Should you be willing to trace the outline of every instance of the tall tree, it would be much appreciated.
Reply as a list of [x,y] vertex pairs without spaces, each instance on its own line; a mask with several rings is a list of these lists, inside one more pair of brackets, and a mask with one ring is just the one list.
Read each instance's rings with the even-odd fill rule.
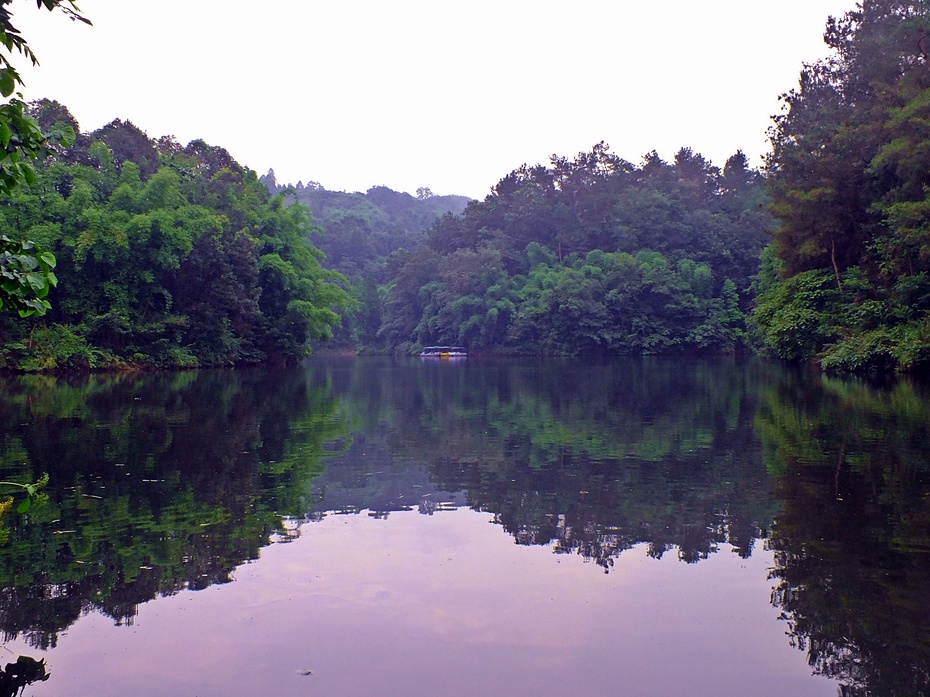
[[759,301],[765,311],[757,316],[765,340],[779,355],[818,356],[825,366],[843,368],[916,368],[930,360],[930,342],[924,330],[930,320],[930,232],[924,213],[930,210],[930,151],[928,147],[930,106],[930,7],[927,3],[892,0],[864,0],[853,11],[827,22],[825,40],[834,53],[827,59],[804,67],[798,88],[782,96],[785,106],[771,130],[772,150],[767,163],[773,203],[772,210],[779,221],[775,248],[783,267],[783,284],[798,274],[828,272],[839,295],[832,306],[822,307],[835,326],[811,343],[810,326],[786,321],[800,295],[785,292],[777,283]]

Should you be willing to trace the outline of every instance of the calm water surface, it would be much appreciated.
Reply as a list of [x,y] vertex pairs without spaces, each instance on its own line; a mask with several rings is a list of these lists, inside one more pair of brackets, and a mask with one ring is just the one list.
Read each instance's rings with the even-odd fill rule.
[[21,654],[46,661],[51,678],[28,686],[25,695],[672,695],[926,695],[930,685],[930,404],[922,387],[827,379],[758,362],[643,359],[605,362],[496,360],[443,363],[414,360],[319,358],[296,370],[203,371],[162,376],[0,377],[0,478],[26,481],[49,472],[48,503],[24,516],[9,515],[0,554],[0,625],[9,662]]

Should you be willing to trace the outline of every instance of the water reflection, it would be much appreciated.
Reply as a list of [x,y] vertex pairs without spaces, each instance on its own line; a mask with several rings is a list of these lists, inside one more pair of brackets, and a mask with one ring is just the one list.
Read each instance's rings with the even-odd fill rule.
[[26,687],[37,682],[45,682],[50,678],[50,674],[46,671],[45,661],[34,659],[28,656],[19,656],[15,662],[7,664],[0,672],[0,697],[17,697],[23,694]]
[[784,503],[768,543],[775,552],[773,603],[782,610],[793,643],[805,653],[814,672],[842,681],[845,695],[924,695],[930,693],[930,508],[930,404],[927,392],[907,382],[880,389],[858,381],[812,380],[807,376],[787,373],[765,390],[756,425],[766,449],[766,464],[775,475],[778,496]]
[[790,641],[805,652],[813,672],[837,681],[846,695],[915,695],[930,693],[930,593],[930,409],[925,392],[905,383],[883,388],[813,376],[755,362],[644,359],[590,363],[571,361],[471,361],[451,365],[387,359],[317,359],[304,369],[271,371],[207,371],[148,376],[8,377],[0,379],[0,479],[32,480],[48,470],[50,503],[15,522],[8,544],[0,548],[0,627],[7,642],[18,636],[40,650],[56,646],[63,631],[88,612],[130,625],[146,601],[230,582],[234,571],[272,542],[291,540],[304,520],[331,521],[335,512],[384,518],[470,508],[485,514],[519,546],[549,548],[557,562],[572,554],[609,573],[637,554],[706,568],[717,550],[731,550],[747,561],[761,544],[774,555],[772,602],[784,618]]
[[17,524],[8,544],[0,548],[0,626],[7,640],[21,634],[36,648],[55,647],[59,632],[91,610],[123,623],[131,623],[139,604],[154,598],[229,581],[232,570],[258,553],[275,536],[288,535],[281,518],[304,511],[306,482],[320,473],[323,444],[346,433],[334,395],[311,382],[303,371],[206,371],[148,376],[87,376],[70,379],[22,377],[3,380],[0,420],[4,477],[31,479],[48,470],[50,502]]
[[[577,553],[609,570],[619,553],[645,541],[656,559],[672,549],[687,563],[704,559],[722,543],[731,544],[746,557],[774,516],[775,504],[752,426],[756,409],[754,385],[761,380],[757,367],[737,366],[731,361],[701,361],[682,371],[682,363],[647,359],[599,363],[517,361],[424,366],[402,362],[356,361],[323,365],[317,376],[343,394],[363,424],[349,450],[318,482],[322,509],[346,510],[368,508],[382,512],[414,506],[429,511],[463,491],[461,503],[491,514],[519,544],[553,545],[556,553]],[[397,487],[404,480],[411,487],[405,491]]]

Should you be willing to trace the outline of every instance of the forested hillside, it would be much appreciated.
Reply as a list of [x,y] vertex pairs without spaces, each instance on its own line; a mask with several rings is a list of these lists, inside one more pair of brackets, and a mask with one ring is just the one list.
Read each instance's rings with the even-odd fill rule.
[[827,370],[919,370],[930,365],[930,60],[930,7],[927,3],[871,0],[839,19],[828,21],[825,38],[833,53],[830,58],[805,68],[798,89],[784,96],[785,110],[777,119],[772,133],[772,151],[767,165],[774,211],[779,223],[754,316],[771,354],[793,360],[818,360]]
[[288,201],[297,201],[309,208],[320,233],[311,241],[324,253],[324,267],[338,272],[346,278],[355,303],[345,315],[331,345],[349,349],[359,347],[369,350],[378,345],[376,333],[381,323],[379,289],[387,280],[387,258],[398,249],[415,250],[425,244],[428,230],[440,216],[461,214],[470,199],[464,196],[452,195],[435,195],[427,188],[417,189],[417,197],[382,186],[373,187],[364,192],[329,191],[317,182],[282,185],[277,182],[273,169],[259,179],[273,193],[282,193]]
[[311,210],[314,221],[324,233],[315,243],[325,255],[327,268],[336,270],[350,278],[362,275],[375,274],[381,281],[386,257],[399,248],[413,250],[425,243],[427,231],[439,217],[447,214],[460,215],[470,200],[466,196],[448,195],[435,195],[427,188],[418,189],[417,197],[382,186],[369,188],[366,193],[330,191],[315,183],[281,186],[276,182],[273,170],[259,178],[273,193],[284,193],[290,201],[295,199]]
[[744,343],[751,284],[772,226],[761,174],[751,169],[741,151],[730,158],[722,170],[688,148],[681,149],[670,164],[651,152],[638,167],[619,158],[602,143],[572,160],[554,156],[548,166],[521,167],[502,179],[484,201],[470,203],[461,216],[444,216],[430,229],[427,244],[418,250],[400,250],[389,259],[387,288],[382,289],[382,322],[375,339],[389,350],[404,352],[426,344],[460,344],[474,350],[537,354],[611,353],[618,354],[693,351],[732,351]]
[[351,302],[338,275],[320,267],[321,253],[308,242],[314,233],[308,209],[286,203],[283,195],[271,196],[253,172],[240,166],[225,150],[196,140],[183,147],[169,136],[154,141],[129,122],[117,120],[92,133],[82,134],[67,109],[54,101],[32,104],[32,115],[45,131],[64,124],[79,133],[74,143],[38,165],[34,182],[0,200],[0,228],[35,241],[56,256],[59,284],[51,296],[52,306],[43,318],[24,320],[0,315],[0,365],[29,370],[126,366],[175,367],[290,361],[306,355],[310,342],[330,337]]

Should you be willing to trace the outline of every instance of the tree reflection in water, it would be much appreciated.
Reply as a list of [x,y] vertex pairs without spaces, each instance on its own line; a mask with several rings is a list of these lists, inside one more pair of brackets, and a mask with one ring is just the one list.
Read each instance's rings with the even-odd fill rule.
[[206,371],[168,375],[6,378],[0,386],[0,476],[25,480],[49,470],[51,502],[12,529],[9,544],[0,548],[0,627],[7,639],[22,635],[38,649],[54,646],[61,631],[90,611],[130,625],[140,604],[153,598],[230,582],[235,567],[258,556],[261,546],[294,537],[300,522],[338,510],[386,517],[396,510],[434,514],[461,505],[488,513],[519,545],[550,545],[556,554],[576,554],[608,571],[624,551],[644,543],[653,557],[673,554],[695,564],[725,546],[746,558],[761,538],[774,554],[772,601],[786,619],[791,641],[804,650],[814,671],[842,682],[844,694],[912,697],[930,693],[930,593],[930,409],[926,395],[907,383],[884,389],[787,371],[755,362],[642,359],[602,362],[512,360],[428,366],[413,360],[317,360],[304,370]]
[[[430,485],[441,491],[464,491],[467,506],[492,513],[518,544],[552,544],[555,553],[577,553],[608,570],[621,552],[644,541],[655,558],[675,549],[681,561],[698,562],[727,542],[741,555],[749,555],[756,539],[764,538],[774,557],[772,601],[788,624],[790,640],[805,652],[815,673],[841,681],[843,695],[925,696],[930,693],[930,522],[930,402],[926,391],[906,382],[883,388],[756,364],[737,365],[713,361],[684,366],[679,362],[646,359],[593,366],[567,362],[541,369],[532,363],[408,372],[398,367],[368,374],[356,365],[328,377],[360,405],[379,404],[390,425],[380,436],[369,430],[363,447],[369,452],[383,446],[383,460],[425,464]],[[318,484],[348,495],[352,482],[371,493],[380,486],[345,457],[338,472],[328,471]],[[398,503],[380,500],[382,510]]]
[[26,687],[37,682],[43,682],[49,679],[50,675],[46,670],[46,665],[44,659],[38,661],[25,655],[19,657],[15,663],[7,663],[4,669],[0,670],[0,697],[17,697],[22,694]]
[[930,499],[930,403],[925,392],[906,382],[880,389],[864,383],[787,374],[765,390],[757,424],[783,505],[768,543],[775,555],[773,604],[782,610],[792,642],[805,653],[814,672],[843,682],[843,695],[907,697],[930,694]]
[[[400,510],[427,493],[463,492],[466,506],[489,513],[521,545],[552,545],[557,554],[575,553],[609,571],[621,552],[645,542],[656,559],[673,550],[689,564],[706,558],[722,544],[730,544],[745,557],[772,520],[776,508],[752,426],[756,408],[753,386],[761,380],[758,365],[737,366],[733,360],[695,362],[683,371],[681,361],[639,359],[624,361],[514,361],[428,366],[378,362],[331,363],[317,376],[342,394],[367,427],[316,484],[324,508]],[[389,461],[396,481],[406,480],[411,489],[395,492],[387,478],[371,474]]]
[[240,371],[194,372],[146,376],[16,377],[4,379],[0,391],[0,462],[5,478],[29,478],[48,469],[50,502],[13,527],[9,543],[0,548],[0,628],[6,641],[21,635],[35,648],[55,647],[60,632],[88,612],[99,612],[123,624],[131,624],[140,604],[154,598],[229,582],[234,568],[257,557],[261,547],[291,534],[284,519],[305,510],[306,483],[322,470],[323,444],[346,434],[338,403],[326,389],[310,385],[305,371]]

